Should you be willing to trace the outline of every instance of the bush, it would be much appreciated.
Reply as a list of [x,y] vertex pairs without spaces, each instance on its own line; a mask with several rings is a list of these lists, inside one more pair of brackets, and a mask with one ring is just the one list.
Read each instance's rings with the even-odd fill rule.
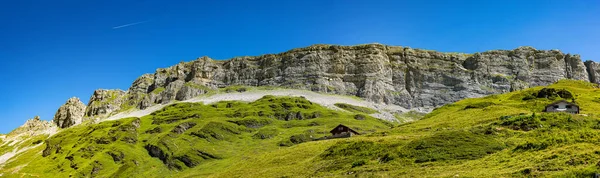
[[546,143],[535,141],[533,142],[528,142],[524,144],[519,145],[513,150],[518,151],[525,151],[530,150],[534,151],[546,149],[549,145]]
[[307,134],[300,134],[296,135],[292,135],[289,140],[290,140],[291,143],[296,144],[302,143],[305,142],[312,141],[313,139],[311,135]]
[[366,164],[366,161],[364,160],[359,160],[352,163],[352,168],[357,167],[358,167],[362,166]]
[[568,91],[564,89],[559,89],[559,90],[552,88],[542,88],[537,94],[537,98],[543,98],[554,99],[558,97],[564,98],[565,99],[569,99],[573,98],[573,95]]
[[530,100],[538,98],[537,97],[533,95],[527,95],[521,99],[525,101]]

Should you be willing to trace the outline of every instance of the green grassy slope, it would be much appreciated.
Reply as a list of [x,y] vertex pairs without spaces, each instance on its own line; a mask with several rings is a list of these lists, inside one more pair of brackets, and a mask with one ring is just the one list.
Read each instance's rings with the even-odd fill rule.
[[362,133],[371,133],[390,129],[392,124],[362,114],[361,119],[355,119],[356,113],[331,110],[300,97],[280,97],[266,96],[252,103],[233,101],[221,102],[209,105],[198,103],[177,103],[142,118],[129,118],[90,125],[82,125],[67,129],[46,140],[44,145],[23,153],[4,167],[0,172],[6,177],[70,177],[146,177],[207,176],[230,169],[233,163],[247,161],[250,156],[281,149],[286,149],[302,143],[321,139],[329,134],[329,130],[340,124],[346,125]]
[[[223,102],[211,105],[179,103],[147,116],[72,128],[62,132],[47,140],[45,146],[26,152],[15,161],[6,166],[6,170],[19,170],[14,173],[0,170],[6,176],[73,176],[125,177],[363,177],[582,177],[586,177],[600,171],[600,90],[593,84],[576,81],[564,80],[547,87],[537,87],[511,93],[464,100],[438,108],[422,119],[390,128],[389,124],[367,116],[365,120],[355,120],[356,115],[366,112],[355,108],[348,112],[329,110],[301,98],[266,97],[253,103]],[[561,99],[576,102],[581,108],[581,115],[541,112],[545,105]],[[351,138],[323,140],[316,139],[328,135],[327,131],[341,123],[347,125],[365,134]]]
[[[590,176],[599,171],[600,149],[600,118],[600,90],[590,83],[564,80],[547,87],[538,87],[516,92],[473,99],[466,99],[437,109],[421,120],[401,125],[390,130],[376,133],[363,137],[355,137],[348,139],[305,143],[288,149],[275,151],[252,157],[252,164],[241,162],[235,165],[235,168],[216,175],[222,177],[236,176],[244,173],[257,177],[263,176],[272,177],[288,176],[345,177],[349,176],[434,177],[530,177],[534,176],[551,177],[573,177]],[[580,106],[582,115],[576,115],[561,113],[542,113],[544,105],[563,99],[570,101],[574,98]],[[539,92],[545,88],[555,89],[555,92]],[[572,96],[561,94],[563,90],[568,91]],[[282,160],[294,160],[282,164]],[[312,153],[302,152],[309,149]]]

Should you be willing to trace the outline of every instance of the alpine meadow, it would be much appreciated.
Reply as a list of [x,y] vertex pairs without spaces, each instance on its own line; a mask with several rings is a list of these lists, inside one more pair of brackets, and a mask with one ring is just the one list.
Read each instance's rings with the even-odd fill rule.
[[7,0],[0,3],[0,142],[0,178],[439,178],[600,178],[600,23],[600,0],[422,0],[414,1],[392,0],[239,0],[217,1],[180,0],[89,1],[73,0]]

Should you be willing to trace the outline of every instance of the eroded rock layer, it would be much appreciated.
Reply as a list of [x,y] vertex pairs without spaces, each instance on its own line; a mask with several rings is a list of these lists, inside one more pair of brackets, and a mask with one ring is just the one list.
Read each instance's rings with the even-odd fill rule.
[[426,111],[436,107],[462,99],[512,91],[534,86],[547,85],[562,79],[571,79],[597,82],[598,68],[596,62],[588,62],[584,64],[578,55],[565,54],[557,50],[537,50],[531,47],[522,47],[512,50],[496,50],[472,54],[448,53],[377,44],[353,46],[317,45],[292,50],[278,54],[270,54],[253,57],[238,57],[227,60],[214,60],[207,57],[202,57],[190,62],[180,63],[171,67],[159,69],[153,74],[145,74],[137,79],[125,94],[116,94],[118,102],[90,102],[90,106],[96,103],[110,103],[110,106],[94,106],[88,109],[87,115],[92,116],[116,111],[116,105],[120,104],[119,109],[139,108],[143,109],[156,104],[164,104],[174,100],[186,100],[215,89],[235,85],[262,86],[273,86],[308,90],[327,93],[358,96],[372,102],[393,104],[411,109],[418,108]]

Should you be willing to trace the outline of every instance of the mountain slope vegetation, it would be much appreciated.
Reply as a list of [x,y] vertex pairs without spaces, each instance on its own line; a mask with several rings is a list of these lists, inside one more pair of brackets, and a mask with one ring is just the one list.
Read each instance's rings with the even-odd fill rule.
[[[225,101],[207,105],[199,103],[176,103],[142,118],[129,118],[69,128],[45,140],[44,145],[22,153],[4,166],[0,173],[8,177],[46,177],[50,176],[67,177],[269,177],[453,177],[578,177],[591,176],[600,171],[600,118],[600,89],[594,84],[580,81],[562,80],[552,85],[536,87],[504,94],[462,100],[436,109],[418,121],[396,125],[364,115],[356,107],[348,106],[352,112],[328,109],[299,97],[279,97],[267,96],[254,102]],[[542,112],[545,105],[560,100],[574,102],[580,106],[582,114],[552,113]],[[327,139],[328,131],[340,123],[359,131],[362,135],[341,139]],[[360,114],[366,117],[359,121],[355,116]]]
[[8,177],[34,176],[47,177],[125,177],[133,176],[144,177],[167,177],[179,173],[183,174],[191,172],[198,173],[209,171],[213,172],[226,168],[234,162],[245,160],[251,155],[279,149],[283,149],[306,142],[326,139],[330,129],[342,123],[362,133],[371,133],[390,129],[393,124],[361,113],[361,119],[356,119],[356,113],[332,110],[311,102],[301,97],[284,97],[266,96],[253,102],[224,101],[208,105],[200,103],[176,103],[142,118],[129,118],[92,124],[85,124],[66,129],[46,140],[44,145],[23,153],[14,160],[5,165],[0,173]]
[[[281,150],[256,156],[251,164],[239,163],[236,168],[218,175],[224,177],[238,175],[246,171],[257,178],[264,174],[268,177],[291,176],[342,177],[353,176],[365,177],[376,176],[407,177],[528,177],[536,176],[547,177],[585,177],[594,175],[598,171],[600,128],[600,122],[597,111],[600,106],[600,92],[594,84],[579,81],[563,80],[550,86],[544,87],[537,87],[511,93],[464,100],[438,108],[421,120],[400,125],[389,130],[375,133],[362,137],[324,142],[312,142],[299,145],[290,149]],[[546,104],[562,99],[573,100],[581,107],[581,115],[561,113],[545,113],[541,112]],[[568,92],[573,96],[553,94],[544,94],[549,89]],[[296,160],[288,164],[281,164],[279,159]],[[315,153],[294,154],[301,150],[311,150]],[[291,166],[296,170],[290,171]]]

